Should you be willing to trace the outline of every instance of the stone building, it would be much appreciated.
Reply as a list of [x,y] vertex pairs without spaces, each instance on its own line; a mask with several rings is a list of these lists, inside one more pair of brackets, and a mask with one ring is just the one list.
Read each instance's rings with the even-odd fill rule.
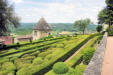
[[15,39],[15,43],[22,41],[27,41],[36,40],[41,38],[46,37],[51,34],[52,30],[52,29],[48,23],[46,22],[44,18],[41,18],[37,24],[32,28],[32,34],[28,35],[21,36],[17,36]]
[[32,36],[34,41],[35,40],[40,39],[40,38],[45,37],[51,34],[52,30],[52,29],[48,23],[46,22],[44,18],[41,18],[37,24],[33,27]]

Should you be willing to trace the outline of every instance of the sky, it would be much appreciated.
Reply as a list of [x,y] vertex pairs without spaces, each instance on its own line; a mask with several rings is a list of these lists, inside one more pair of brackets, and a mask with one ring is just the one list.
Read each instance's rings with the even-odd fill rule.
[[21,22],[27,23],[36,22],[34,23],[38,22],[38,20],[42,17],[44,17],[47,21],[49,23],[72,23],[76,21],[77,20],[81,19],[90,18],[92,22],[97,23],[97,16],[100,10],[104,8],[106,6],[105,1],[106,0],[9,0],[11,4],[12,3],[13,3],[15,8],[15,11],[20,18],[21,18]]

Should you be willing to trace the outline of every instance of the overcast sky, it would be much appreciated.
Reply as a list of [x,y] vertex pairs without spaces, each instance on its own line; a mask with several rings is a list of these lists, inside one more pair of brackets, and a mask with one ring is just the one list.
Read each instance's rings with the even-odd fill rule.
[[89,18],[95,23],[97,22],[97,15],[100,10],[105,7],[105,0],[9,0],[14,3],[16,13],[21,17],[21,22],[29,23],[30,22],[38,22],[38,20],[42,17],[43,17],[48,21],[46,22],[53,23],[72,23],[76,20],[80,19]]

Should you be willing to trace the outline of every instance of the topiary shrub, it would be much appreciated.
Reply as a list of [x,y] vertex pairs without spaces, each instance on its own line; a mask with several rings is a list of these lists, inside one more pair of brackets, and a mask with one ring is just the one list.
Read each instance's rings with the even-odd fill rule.
[[83,59],[85,64],[88,64],[93,56],[95,51],[95,48],[88,48],[84,51],[83,55]]
[[41,51],[36,51],[38,52],[36,52],[29,54],[37,57],[40,52]]
[[54,58],[54,54],[50,54],[46,56],[45,59],[50,60],[53,58]]
[[33,63],[35,65],[39,65],[43,63],[44,62],[42,58],[39,57],[35,59],[34,58]]
[[7,74],[8,75],[15,75],[15,72],[13,71]]
[[48,51],[43,52],[38,55],[40,57],[45,57],[53,52],[53,51],[50,50]]
[[86,67],[86,65],[80,64],[81,65],[77,65],[75,68],[75,75],[83,75],[84,71]]
[[16,66],[11,62],[6,62],[2,64],[0,70],[0,75],[6,75],[11,72],[16,70]]
[[66,74],[68,71],[69,70],[67,66],[65,66],[67,65],[62,62],[59,62],[57,63],[53,66],[53,72],[57,74]]
[[66,41],[69,41],[71,39],[68,37],[64,39],[68,40]]
[[27,60],[22,58],[22,59],[19,58],[14,60],[14,64],[16,65],[17,70],[27,66],[31,65],[31,60]]
[[20,43],[18,42],[17,41],[17,46],[20,47]]
[[64,45],[64,43],[60,44],[58,44],[57,43],[56,48],[64,48],[65,43]]

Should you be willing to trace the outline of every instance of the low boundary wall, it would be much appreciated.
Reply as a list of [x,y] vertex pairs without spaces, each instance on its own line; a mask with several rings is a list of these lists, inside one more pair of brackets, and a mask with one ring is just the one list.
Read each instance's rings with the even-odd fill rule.
[[101,75],[102,67],[104,57],[104,53],[106,48],[107,38],[107,32],[106,32],[103,37],[103,38],[98,46],[94,55],[87,67],[83,75]]

